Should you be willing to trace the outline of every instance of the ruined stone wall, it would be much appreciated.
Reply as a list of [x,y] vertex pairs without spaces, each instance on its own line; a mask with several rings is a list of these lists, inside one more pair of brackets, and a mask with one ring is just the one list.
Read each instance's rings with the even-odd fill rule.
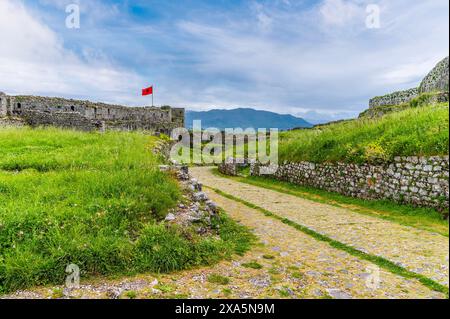
[[78,113],[70,112],[54,112],[50,113],[46,112],[30,110],[24,110],[21,115],[27,124],[34,127],[41,126],[52,126],[64,128],[71,128],[79,130],[87,131],[100,130],[102,129],[102,121],[93,121],[86,118],[82,116]]
[[85,101],[67,99],[32,96],[12,96],[10,97],[3,95],[0,102],[4,100],[6,104],[0,110],[4,116],[23,117],[31,126],[50,125],[86,130],[104,129],[121,130],[145,130],[169,134],[172,129],[176,127],[184,126],[184,109],[180,108],[172,108],[167,106],[162,108],[152,107],[130,107]]
[[230,176],[237,176],[238,174],[238,164],[231,162],[225,162],[218,165],[218,169],[220,173]]
[[410,89],[372,98],[369,102],[369,109],[388,106],[396,106],[407,103],[424,93],[447,93],[445,94],[436,94],[436,96],[441,101],[448,102],[449,82],[449,57],[446,57],[433,68],[422,81],[419,87]]
[[[449,156],[436,156],[432,157],[396,157],[394,162],[377,165],[364,164],[326,163],[318,164],[307,162],[281,164],[275,174],[270,176],[280,180],[300,185],[309,186],[334,192],[349,196],[366,199],[386,199],[408,204],[425,207],[433,207],[439,210],[448,210],[449,204]],[[252,165],[251,174],[257,176],[268,176],[260,174],[260,167]]]
[[2,92],[0,92],[0,117],[3,117],[7,115],[7,96]]
[[379,107],[380,106],[390,106],[403,104],[409,102],[420,94],[418,88],[414,88],[408,90],[400,91],[385,95],[373,98],[369,102],[369,108]]
[[424,79],[421,83],[419,89],[420,93],[435,92],[449,92],[449,57],[447,57],[440,62],[436,66]]
[[26,123],[21,119],[15,118],[1,117],[0,115],[0,127],[22,127],[26,125]]

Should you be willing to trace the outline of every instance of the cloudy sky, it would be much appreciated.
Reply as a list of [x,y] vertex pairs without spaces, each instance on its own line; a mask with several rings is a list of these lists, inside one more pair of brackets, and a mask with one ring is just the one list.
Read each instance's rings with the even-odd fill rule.
[[[449,0],[277,0],[267,1],[209,0],[174,0],[168,1],[142,0],[0,0],[0,90],[10,94],[29,94],[72,97],[131,105],[147,105],[149,101],[139,95],[141,88],[155,83],[155,102],[196,110],[219,108],[249,107],[310,117],[318,116],[345,117],[353,116],[366,108],[370,97],[396,90],[414,87],[439,60],[448,55],[449,41]],[[66,6],[73,3],[78,4],[81,12],[79,29],[66,28]],[[366,10],[369,4],[376,4],[380,9],[380,28],[367,28],[366,21],[368,14]]]

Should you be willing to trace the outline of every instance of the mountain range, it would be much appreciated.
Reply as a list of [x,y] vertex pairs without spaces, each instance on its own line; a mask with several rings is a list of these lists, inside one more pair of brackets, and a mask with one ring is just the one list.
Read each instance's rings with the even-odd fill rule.
[[290,115],[282,114],[266,111],[257,110],[249,108],[236,108],[238,109],[224,110],[215,109],[208,111],[186,111],[186,128],[191,129],[193,125],[193,120],[201,120],[202,128],[216,128],[223,130],[226,128],[240,128],[244,129],[248,128],[252,128],[256,129],[261,128],[277,128],[280,130],[287,130],[295,128],[309,128],[313,126],[312,124],[301,118]]

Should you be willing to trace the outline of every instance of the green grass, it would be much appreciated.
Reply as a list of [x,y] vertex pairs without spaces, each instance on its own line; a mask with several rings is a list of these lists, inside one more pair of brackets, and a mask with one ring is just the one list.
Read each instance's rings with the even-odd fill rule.
[[219,195],[243,204],[264,214],[265,216],[273,218],[302,232],[316,239],[316,240],[328,243],[332,247],[346,252],[351,255],[370,262],[393,273],[409,279],[415,279],[422,283],[425,286],[433,290],[446,294],[447,298],[449,294],[449,288],[427,277],[410,271],[382,257],[366,253],[346,244],[342,243],[331,238],[290,220],[286,218],[277,215],[265,209],[254,204],[214,188],[210,188]]
[[396,156],[447,155],[449,150],[449,114],[448,103],[408,109],[400,112],[388,114],[380,118],[372,119],[361,118],[357,120],[344,122],[309,130],[299,130],[281,133],[280,135],[279,152],[280,162],[288,161],[293,162],[306,161],[318,163],[325,162],[346,162],[351,163],[376,162],[390,160]]
[[237,253],[241,254],[249,248],[252,237],[244,227],[238,225],[222,214],[214,221],[219,236],[201,237],[184,229],[168,227],[161,221],[181,197],[177,181],[158,170],[160,159],[151,152],[157,139],[141,133],[109,132],[104,134],[52,129],[0,129],[0,294],[37,285],[63,284],[67,275],[64,270],[68,264],[78,264],[83,278],[98,275],[131,274],[139,272],[168,272],[213,263]]
[[262,265],[255,261],[250,261],[252,262],[244,263],[241,265],[246,268],[258,269],[262,269],[263,267]]
[[407,205],[398,204],[394,202],[386,200],[366,200],[344,196],[340,194],[305,186],[301,186],[271,178],[251,176],[243,177],[233,177],[221,174],[216,168],[213,174],[248,184],[272,190],[310,200],[321,203],[347,209],[354,212],[371,216],[398,223],[399,224],[437,233],[447,237],[449,236],[449,225],[441,213],[431,208],[426,208],[414,207]]
[[128,291],[125,293],[125,297],[127,297],[129,299],[136,299],[138,295],[136,291],[130,290],[132,291]]
[[212,274],[207,277],[208,282],[217,284],[222,285],[226,285],[230,283],[230,279],[227,277],[217,274]]

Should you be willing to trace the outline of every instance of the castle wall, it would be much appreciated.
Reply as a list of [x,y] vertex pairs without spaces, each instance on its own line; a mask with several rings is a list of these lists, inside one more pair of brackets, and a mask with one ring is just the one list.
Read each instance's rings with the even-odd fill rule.
[[11,97],[3,96],[1,101],[5,100],[5,107],[2,107],[2,114],[11,116],[24,118],[28,124],[34,126],[49,125],[86,130],[106,129],[119,130],[146,130],[169,134],[172,129],[184,124],[184,109],[180,108],[162,107],[163,108],[151,107],[131,107],[86,101],[57,98],[30,96],[17,96]]
[[0,117],[8,115],[7,114],[7,98],[5,94],[1,92],[0,93]]
[[410,89],[372,98],[369,102],[369,109],[401,105],[409,102],[423,93],[432,93],[436,95],[436,102],[445,101],[443,102],[448,102],[449,83],[449,57],[446,57],[433,68],[422,81],[419,87]]
[[438,63],[434,69],[427,75],[421,83],[419,89],[420,93],[439,92],[449,92],[449,57],[446,57],[445,59]]
[[414,88],[409,90],[399,91],[389,94],[373,98],[369,102],[369,108],[384,106],[389,106],[400,105],[409,102],[413,99],[419,95],[419,88]]

